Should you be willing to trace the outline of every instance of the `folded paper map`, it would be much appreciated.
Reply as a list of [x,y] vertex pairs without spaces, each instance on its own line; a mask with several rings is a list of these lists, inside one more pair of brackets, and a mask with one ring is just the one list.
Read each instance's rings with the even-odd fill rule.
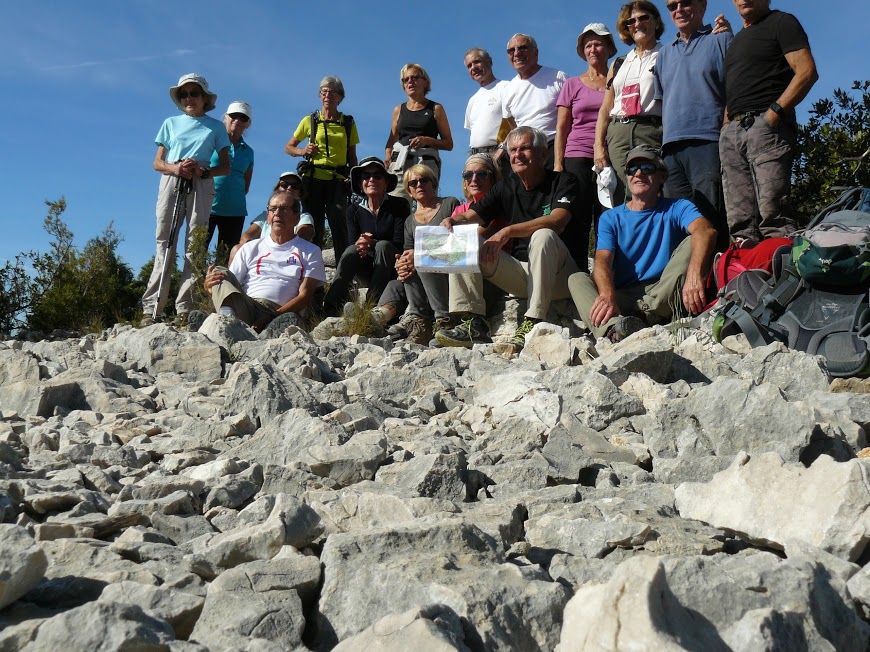
[[417,271],[441,273],[479,273],[478,256],[478,228],[476,224],[454,226],[452,232],[445,227],[437,226],[422,226],[417,228],[415,232],[414,263]]

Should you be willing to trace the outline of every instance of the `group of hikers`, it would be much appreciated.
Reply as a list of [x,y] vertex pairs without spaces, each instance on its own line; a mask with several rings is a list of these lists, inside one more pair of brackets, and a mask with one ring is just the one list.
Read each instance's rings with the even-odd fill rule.
[[[393,337],[421,344],[467,347],[490,340],[488,319],[505,293],[528,301],[513,338],[498,345],[502,352],[519,352],[535,323],[545,320],[552,300],[572,298],[585,325],[596,336],[618,341],[644,327],[673,320],[675,312],[698,315],[708,302],[706,280],[714,252],[736,241],[748,246],[767,238],[789,236],[797,228],[789,200],[791,170],[797,130],[795,111],[818,77],[806,34],[793,14],[770,9],[770,0],[733,0],[743,26],[736,34],[724,15],[705,23],[706,0],[671,0],[665,5],[677,35],[662,43],[665,21],[653,2],[637,0],[621,5],[615,33],[632,51],[618,59],[613,33],[601,21],[588,24],[577,37],[577,52],[588,68],[576,78],[539,63],[535,38],[517,33],[507,43],[507,56],[517,75],[509,81],[495,79],[491,55],[481,47],[468,50],[463,59],[470,78],[480,87],[468,102],[463,126],[470,131],[469,154],[461,174],[464,200],[439,195],[441,154],[455,147],[444,106],[428,98],[432,81],[423,67],[412,62],[400,68],[400,82],[408,99],[395,107],[383,156],[357,157],[357,123],[338,109],[346,94],[341,79],[327,75],[319,84],[320,109],[302,118],[284,150],[301,161],[295,171],[282,173],[264,211],[243,234],[254,156],[243,135],[254,114],[248,102],[232,101],[221,121],[208,117],[218,98],[201,75],[187,74],[168,93],[181,113],[166,119],[158,134],[154,169],[162,174],[157,205],[157,256],[142,303],[146,325],[160,319],[167,301],[166,262],[174,257],[180,215],[186,228],[185,255],[196,225],[218,232],[218,248],[230,252],[228,265],[210,268],[203,281],[218,312],[238,317],[259,331],[279,314],[303,314],[326,281],[322,252],[327,223],[335,252],[336,275],[322,299],[322,314],[335,317],[349,310],[354,278],[366,282],[373,320]],[[436,274],[414,269],[415,230],[426,225],[453,226],[476,223],[480,239],[478,273]],[[176,324],[187,323],[194,281],[186,254],[176,306]],[[596,237],[591,273],[588,255],[592,229]]]

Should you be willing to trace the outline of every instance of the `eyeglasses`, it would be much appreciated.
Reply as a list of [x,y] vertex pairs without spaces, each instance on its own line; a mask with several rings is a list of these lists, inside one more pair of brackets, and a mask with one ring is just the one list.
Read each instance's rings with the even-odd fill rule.
[[288,213],[293,212],[293,206],[287,205],[281,205],[277,206],[268,206],[266,210],[270,213]]
[[419,81],[423,79],[422,75],[418,75],[414,74],[416,75],[409,75],[401,79],[404,84],[406,84],[410,83],[412,81]]
[[325,87],[320,89],[320,95],[323,96],[332,95],[336,95],[341,94],[336,90],[331,88],[327,88]]
[[630,19],[625,20],[623,24],[626,28],[634,25],[637,23],[646,22],[650,20],[651,16],[647,14],[643,14],[636,17],[628,18]]
[[471,181],[475,177],[479,179],[484,180],[490,177],[491,173],[487,170],[475,170],[473,171],[466,171],[462,172],[461,176],[463,180],[467,181]]
[[646,175],[651,175],[658,171],[659,167],[655,163],[649,162],[645,162],[641,163],[630,163],[626,166],[625,171],[626,176],[631,176],[635,174],[639,171]]
[[433,183],[431,179],[427,177],[423,177],[418,179],[413,179],[408,182],[409,187],[417,189],[416,188],[419,186]]
[[530,48],[529,44],[522,44],[517,46],[507,48],[507,52],[510,56],[518,52],[527,52]]
[[302,184],[297,181],[288,181],[280,180],[279,183],[280,187],[289,188],[293,190],[299,190],[302,188]]
[[367,171],[362,171],[360,174],[361,180],[371,180],[369,179],[383,180],[386,178],[384,174],[380,172],[374,171],[375,172]]
[[229,114],[230,120],[238,121],[243,123],[247,123],[251,120],[247,115],[240,113]]
[[198,90],[193,90],[189,91],[179,91],[177,94],[178,99],[181,100],[187,99],[189,97],[194,98],[198,98],[202,97],[202,92]]
[[689,8],[693,4],[693,0],[680,0],[666,4],[666,8],[667,8],[669,12],[673,13],[679,8]]

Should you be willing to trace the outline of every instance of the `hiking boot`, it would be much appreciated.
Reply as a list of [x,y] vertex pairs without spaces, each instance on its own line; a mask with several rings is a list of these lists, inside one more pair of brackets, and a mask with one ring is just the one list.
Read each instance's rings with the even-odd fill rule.
[[385,305],[375,307],[371,311],[371,323],[375,326],[382,328],[396,316],[397,311],[395,307],[390,304],[383,304]]
[[413,320],[410,325],[407,341],[424,346],[428,345],[433,333],[431,321],[422,317],[415,315]]
[[493,348],[494,352],[506,356],[519,354],[525,345],[525,337],[539,321],[526,317],[519,325],[511,339],[506,342],[500,342],[495,344]]
[[606,331],[605,337],[615,344],[625,339],[631,335],[647,327],[646,323],[638,317],[632,316],[623,316]]
[[470,314],[455,327],[436,331],[435,336],[436,341],[442,346],[471,348],[475,344],[480,344],[492,342],[489,335],[489,324],[482,316]]
[[139,325],[140,328],[144,328],[160,322],[160,318],[156,319],[150,316],[145,316],[140,320]]
[[411,324],[414,320],[419,318],[418,315],[411,313],[405,313],[396,324],[387,329],[387,333],[391,340],[396,341],[406,338],[410,332]]

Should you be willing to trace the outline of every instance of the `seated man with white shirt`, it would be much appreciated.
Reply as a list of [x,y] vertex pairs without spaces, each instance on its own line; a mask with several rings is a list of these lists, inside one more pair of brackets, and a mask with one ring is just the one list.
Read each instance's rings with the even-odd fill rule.
[[277,316],[283,314],[299,315],[310,304],[317,287],[326,281],[321,248],[293,234],[300,217],[299,202],[290,194],[284,191],[276,191],[269,199],[267,211],[270,230],[267,236],[248,242],[239,249],[229,268],[210,266],[205,279],[205,288],[210,294],[215,308],[219,313],[237,317],[259,332]]

